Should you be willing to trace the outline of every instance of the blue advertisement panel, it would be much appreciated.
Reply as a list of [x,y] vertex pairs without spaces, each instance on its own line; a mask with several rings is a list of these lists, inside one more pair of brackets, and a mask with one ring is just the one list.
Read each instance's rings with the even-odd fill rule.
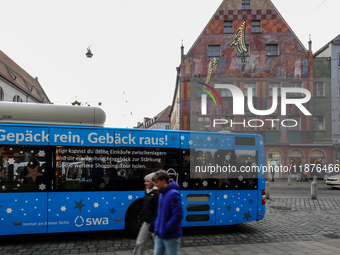
[[114,131],[109,129],[86,129],[78,128],[80,129],[70,128],[50,128],[50,145],[81,146],[114,146]]
[[144,131],[137,131],[115,130],[115,146],[118,147],[122,146],[127,147],[152,147],[175,148],[180,148],[180,138],[179,133],[175,132],[166,132]]
[[0,235],[28,234],[35,233],[47,233],[47,193],[0,193]]
[[20,127],[18,126],[0,126],[0,144],[11,144],[34,145],[45,145],[49,144],[50,139],[49,130],[48,128],[33,127],[27,126]]
[[125,213],[132,202],[144,196],[144,191],[122,191],[120,192],[109,191],[105,192],[75,192],[49,193],[48,200],[48,233],[59,232],[94,231],[101,230],[120,230],[125,228]]

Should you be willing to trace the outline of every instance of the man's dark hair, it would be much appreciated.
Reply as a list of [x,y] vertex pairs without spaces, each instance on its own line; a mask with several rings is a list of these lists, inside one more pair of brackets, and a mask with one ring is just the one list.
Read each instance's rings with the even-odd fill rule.
[[157,180],[163,181],[164,180],[167,182],[165,183],[169,183],[169,174],[164,170],[158,170],[153,177],[152,180],[154,183]]

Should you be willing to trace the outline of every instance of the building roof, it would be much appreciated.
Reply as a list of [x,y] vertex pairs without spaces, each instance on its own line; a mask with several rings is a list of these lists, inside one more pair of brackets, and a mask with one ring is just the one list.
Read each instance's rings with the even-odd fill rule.
[[314,56],[312,57],[316,57],[326,49],[328,48],[331,43],[334,45],[340,45],[340,34],[337,36],[329,42],[326,44],[312,55]]
[[38,81],[38,78],[34,78],[29,74],[9,57],[5,53],[0,50],[0,79],[5,80],[7,84],[11,85],[23,93],[28,95],[33,101],[40,103],[51,103],[47,95],[42,87]]
[[154,117],[152,118],[144,117],[144,119],[143,123],[138,123],[136,128],[147,128],[154,124],[158,122],[169,122],[169,118],[171,107],[172,106],[167,106],[166,108],[159,113]]

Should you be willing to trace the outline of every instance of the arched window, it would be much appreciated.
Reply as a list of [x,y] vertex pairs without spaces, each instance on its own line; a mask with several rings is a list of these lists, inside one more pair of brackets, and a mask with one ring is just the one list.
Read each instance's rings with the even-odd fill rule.
[[3,101],[4,99],[4,92],[1,86],[0,89],[0,101]]
[[15,95],[13,98],[13,102],[23,102],[23,100],[19,97],[21,96]]

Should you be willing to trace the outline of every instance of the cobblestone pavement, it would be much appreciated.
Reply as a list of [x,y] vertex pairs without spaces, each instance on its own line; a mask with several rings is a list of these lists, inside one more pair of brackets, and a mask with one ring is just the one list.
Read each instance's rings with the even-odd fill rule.
[[[230,226],[216,227],[184,228],[180,254],[310,254],[339,254],[340,248],[340,198],[330,197],[332,198],[322,197],[315,200],[305,197],[284,197],[274,196],[267,200],[266,215],[263,220]],[[130,254],[135,244],[135,238],[125,231],[111,232],[84,233],[19,236],[0,237],[0,254],[44,255],[51,254],[112,254],[119,255]],[[151,248],[147,254],[153,254]]]

